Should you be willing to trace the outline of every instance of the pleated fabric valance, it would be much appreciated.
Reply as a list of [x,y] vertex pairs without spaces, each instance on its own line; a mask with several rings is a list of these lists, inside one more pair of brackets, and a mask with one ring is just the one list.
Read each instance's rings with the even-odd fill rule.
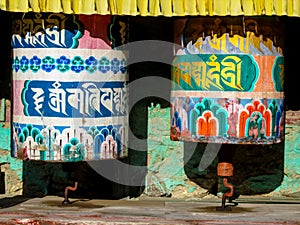
[[95,14],[128,15],[155,16],[194,16],[198,15],[205,16],[211,16],[215,15],[220,16],[236,16],[241,15],[252,16],[265,15],[269,16],[274,15],[281,16],[285,15],[290,16],[300,16],[300,0],[0,0],[0,9],[5,11],[18,12],[53,12],[57,13],[60,12],[68,14]]

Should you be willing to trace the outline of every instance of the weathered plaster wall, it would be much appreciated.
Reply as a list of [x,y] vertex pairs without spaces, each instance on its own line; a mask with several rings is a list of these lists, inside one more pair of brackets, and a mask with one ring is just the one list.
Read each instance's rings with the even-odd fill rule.
[[300,111],[287,111],[286,115],[285,138],[284,172],[284,178],[282,184],[275,190],[269,195],[279,196],[300,197]]
[[182,197],[205,197],[207,191],[188,179],[184,171],[183,148],[183,142],[178,142],[170,141],[169,130],[169,109],[161,109],[159,105],[149,108],[148,118],[149,116],[148,125],[148,172],[146,178],[146,183],[145,194],[149,196],[165,196],[181,198]]
[[23,165],[22,161],[14,158],[10,157],[10,152],[7,150],[0,149],[0,160],[1,176],[4,176],[4,180],[3,178],[0,180],[1,184],[4,190],[2,194],[6,194],[17,195],[22,194],[23,189],[22,174],[22,167]]
[[3,193],[15,195],[13,194],[22,194],[23,186],[22,177],[23,179],[23,164],[22,160],[10,157],[10,101],[6,99],[6,101],[2,99],[0,105],[1,108],[0,113],[1,122],[0,123],[1,127],[0,128],[0,171],[2,172],[0,178],[0,185]]
[[[148,145],[148,166],[147,185],[144,193],[149,196],[166,195],[180,197],[202,197],[207,196],[207,192],[214,195],[219,195],[222,187],[219,179],[216,174],[216,169],[218,156],[205,171],[199,171],[199,163],[206,146],[202,146],[198,145],[196,149],[189,149],[187,143],[175,142],[169,141],[169,108],[162,109],[157,106],[149,108]],[[286,117],[286,137],[285,144],[266,146],[231,146],[236,148],[232,159],[235,168],[234,175],[229,181],[234,184],[236,190],[234,198],[240,195],[249,195],[258,194],[274,196],[299,196],[300,190],[299,173],[300,155],[300,112],[288,111]],[[193,154],[189,160],[186,160],[188,154]]]

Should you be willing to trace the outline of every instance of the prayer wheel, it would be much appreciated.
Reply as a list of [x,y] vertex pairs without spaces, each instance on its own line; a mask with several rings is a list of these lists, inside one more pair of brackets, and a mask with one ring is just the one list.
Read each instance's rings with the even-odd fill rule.
[[127,157],[127,88],[128,77],[126,65],[127,61],[126,54],[118,50],[114,50],[115,46],[126,43],[127,25],[126,20],[113,20],[111,15],[84,15],[49,13],[27,13],[25,14],[15,14],[13,22],[12,46],[13,50],[12,58],[13,72],[12,86],[13,104],[12,119],[13,123],[12,136],[12,155],[23,159],[74,162],[74,161],[97,160]]
[[[231,202],[235,187],[227,181],[233,174],[232,154],[235,148],[234,144],[261,145],[278,143],[284,141],[284,70],[283,41],[284,28],[283,24],[278,17],[248,17],[204,17],[177,19],[174,23],[174,33],[175,43],[182,47],[178,48],[173,62],[171,100],[171,125],[170,132],[171,140],[204,143],[223,143],[223,149],[218,152],[219,158],[217,169],[217,175],[222,178],[222,184],[227,189],[222,196],[222,206],[215,208],[222,211],[231,210],[230,205],[225,205],[227,197]],[[226,162],[219,159],[226,155]]]
[[234,144],[271,144],[283,141],[284,135],[284,68],[283,43],[284,26],[278,17],[196,17],[198,18],[178,19],[174,22],[174,31],[175,43],[183,46],[176,53],[173,63],[171,101],[172,105],[171,116],[171,140],[177,140],[208,143],[212,142]]

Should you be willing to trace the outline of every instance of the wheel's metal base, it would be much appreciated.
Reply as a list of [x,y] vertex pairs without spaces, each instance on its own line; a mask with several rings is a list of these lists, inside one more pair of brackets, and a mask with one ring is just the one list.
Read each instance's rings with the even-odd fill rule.
[[222,206],[216,207],[216,211],[232,211],[232,210],[231,206],[227,206],[229,205],[225,206]]
[[62,203],[64,205],[68,205],[72,203],[68,200],[70,199],[64,199]]

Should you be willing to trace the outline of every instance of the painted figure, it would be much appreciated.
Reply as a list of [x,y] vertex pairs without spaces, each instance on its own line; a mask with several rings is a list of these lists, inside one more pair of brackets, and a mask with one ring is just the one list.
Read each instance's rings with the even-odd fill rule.
[[227,133],[229,137],[237,137],[237,131],[239,114],[240,110],[244,107],[240,104],[240,100],[237,98],[233,100],[228,100],[226,104],[226,108],[228,112],[229,117],[228,118],[228,124],[229,126],[228,131]]
[[188,128],[190,131],[190,115],[191,111],[194,107],[194,103],[192,99],[188,96],[187,95],[183,104],[183,107],[187,113],[188,123]]
[[172,123],[170,135],[171,135],[171,140],[179,140],[179,138],[181,135],[181,119],[179,115],[178,111],[175,111],[174,115],[172,119]]
[[257,112],[254,112],[250,118],[249,117],[248,124],[248,136],[254,138],[252,139],[264,138],[266,127],[264,118],[262,118],[261,114]]
[[28,151],[26,144],[22,149],[23,156],[23,160],[29,160]]

